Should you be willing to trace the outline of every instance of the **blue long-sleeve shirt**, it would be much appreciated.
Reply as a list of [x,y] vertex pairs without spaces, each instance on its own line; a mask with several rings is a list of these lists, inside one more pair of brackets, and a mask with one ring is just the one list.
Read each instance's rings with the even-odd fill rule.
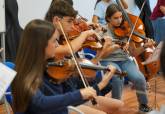
[[79,90],[76,90],[72,92],[67,92],[70,91],[66,86],[65,83],[59,84],[55,84],[51,82],[49,77],[45,77],[44,80],[44,81],[41,87],[34,96],[33,96],[25,114],[68,114],[67,106],[72,105],[78,104],[83,102],[83,100]]

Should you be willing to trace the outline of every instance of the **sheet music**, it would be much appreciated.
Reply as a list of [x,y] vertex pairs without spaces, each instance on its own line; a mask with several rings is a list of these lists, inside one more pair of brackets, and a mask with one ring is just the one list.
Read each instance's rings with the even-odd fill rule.
[[16,74],[16,71],[13,70],[5,65],[1,63],[0,64],[0,100],[11,83],[14,78]]
[[144,65],[145,65],[156,61],[159,60],[161,51],[163,45],[163,41],[161,41],[154,51],[153,54],[145,61],[141,63]]

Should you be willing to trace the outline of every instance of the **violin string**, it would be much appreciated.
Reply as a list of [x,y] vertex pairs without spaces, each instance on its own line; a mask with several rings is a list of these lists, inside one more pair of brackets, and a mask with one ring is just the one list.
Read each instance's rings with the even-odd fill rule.
[[80,75],[82,81],[86,89],[88,85],[87,86],[87,82],[84,77],[81,70],[80,71],[80,66],[77,61],[73,51],[72,47],[69,42],[64,31],[61,23],[59,22],[58,22],[61,30],[67,43],[72,56],[75,63],[78,71]]

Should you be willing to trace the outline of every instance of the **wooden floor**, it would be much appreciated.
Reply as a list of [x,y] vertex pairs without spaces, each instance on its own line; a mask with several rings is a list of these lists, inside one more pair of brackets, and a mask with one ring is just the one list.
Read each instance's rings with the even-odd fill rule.
[[[149,106],[153,108],[154,109],[155,109],[159,110],[161,105],[165,104],[165,79],[164,79],[160,76],[156,76],[158,77],[154,78],[149,81],[150,83],[151,88],[150,91],[146,92],[148,93],[149,102]],[[138,104],[136,96],[136,94],[135,90],[131,89],[130,85],[126,85],[128,86],[125,86],[123,96],[123,100],[125,104],[126,109],[122,109],[124,110],[122,114],[137,114],[138,112]],[[156,95],[155,92],[155,87],[156,89]],[[113,114],[117,114],[116,112]]]

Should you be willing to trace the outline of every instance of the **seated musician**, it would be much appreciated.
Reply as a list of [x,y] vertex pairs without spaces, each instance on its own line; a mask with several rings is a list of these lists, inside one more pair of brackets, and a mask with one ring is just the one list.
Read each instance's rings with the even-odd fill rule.
[[[75,20],[77,14],[77,10],[76,12],[71,5],[70,3],[70,5],[63,0],[53,0],[48,11],[47,12],[45,18],[46,20],[51,22],[56,26],[60,33],[60,36],[63,36],[61,29],[59,25],[59,21],[62,24],[64,31],[66,34],[66,36],[68,32],[72,30],[73,25],[73,21]],[[94,34],[96,33],[92,30],[86,30],[88,31],[81,32],[81,34],[76,38],[71,41],[71,46],[73,47],[73,51],[76,52],[81,48],[83,44],[89,36]],[[67,44],[61,44],[61,43],[63,39],[61,37],[58,39],[59,45],[60,43],[59,47],[56,48],[56,52],[55,54],[57,59],[62,59],[66,56],[71,55],[70,52],[69,48]],[[91,61],[96,64],[104,53],[104,49],[108,47],[110,44],[111,43],[109,39],[107,39],[107,41],[103,47],[103,49],[102,51],[98,53],[97,58],[99,59],[95,59]],[[75,86],[73,89],[78,87],[74,84],[72,85]],[[74,80],[76,79],[73,79],[74,83],[75,81]],[[94,77],[95,79],[95,74]],[[64,7],[66,8],[63,8]],[[79,88],[79,85],[78,86]]]
[[[59,21],[62,25],[65,33],[70,32],[68,31],[72,30],[73,22],[77,14],[77,13],[73,8],[73,7],[66,2],[62,0],[57,0],[52,2],[48,11],[46,15],[45,19],[51,22],[56,26],[57,26],[57,30],[59,31],[60,35],[63,35],[60,26]],[[81,48],[83,43],[86,39],[84,38],[89,38],[87,37],[95,33],[91,30],[89,30],[81,33],[80,36],[71,41],[71,44],[73,48],[74,52],[76,52]],[[62,44],[58,47],[56,48],[55,57],[58,58],[62,58],[68,55],[70,55],[70,51],[68,45],[66,44]],[[111,102],[109,105],[110,107],[114,107],[115,110],[117,106],[113,105],[113,99],[108,99],[112,101]],[[108,44],[109,46],[108,40],[107,38],[107,43],[102,47],[105,48]],[[71,85],[76,86],[77,86],[76,82],[73,79],[73,83],[75,83]],[[104,50],[100,52],[99,56],[101,56],[104,52]],[[59,38],[58,40],[60,44],[60,41],[63,39]],[[94,60],[95,64],[98,60]],[[73,89],[75,89],[74,87]]]
[[[109,67],[112,72],[107,72],[103,79],[99,84],[94,87],[89,87],[82,89],[74,91],[70,91],[65,85],[65,81],[57,80],[51,78],[46,71],[46,66],[48,58],[54,58],[56,49],[58,46],[57,38],[58,39],[60,34],[55,26],[48,22],[40,20],[33,20],[26,26],[23,32],[16,59],[16,69],[17,73],[16,77],[13,82],[12,85],[13,104],[14,112],[29,114],[68,114],[67,106],[72,105],[77,105],[81,104],[85,100],[96,97],[96,91],[94,88],[100,89],[104,88],[115,71],[115,68],[112,66]],[[77,107],[79,108],[87,114],[96,113],[101,114],[105,114],[105,112],[101,111],[82,105]],[[100,106],[103,106],[104,99],[100,97],[97,101]],[[121,107],[122,102],[117,100],[113,100],[117,102],[111,104]]]
[[[100,108],[99,107],[103,109],[107,104],[107,106],[105,110],[107,109],[109,111],[107,112],[112,111],[111,108],[111,106],[113,110],[116,110],[122,106],[123,104],[122,102],[114,99],[104,98],[103,100],[103,97],[97,97],[97,101],[99,105],[100,106],[96,108]],[[66,17],[65,18],[65,19],[58,18],[59,19],[58,21],[54,21],[56,22],[57,26],[58,26],[57,29],[58,30],[60,35],[59,36],[61,35],[61,32],[59,28],[59,24],[57,24],[59,20],[61,21],[59,22],[62,22],[62,25],[68,27],[70,29],[73,23],[72,22],[72,21],[73,17],[75,16],[68,16],[71,14],[71,15],[74,13],[71,13],[69,12],[69,15],[64,13],[62,14],[65,15],[61,17]],[[67,49],[64,48],[68,48],[66,44],[66,47],[65,45],[61,45],[55,49],[55,55],[57,54],[58,56],[59,52],[65,55],[66,53],[69,54],[67,53],[71,54],[70,53]],[[46,79],[48,83],[46,83],[48,88],[49,87],[50,87],[52,91],[51,92],[55,91],[56,94],[56,86],[59,86],[55,84],[57,83],[53,81],[49,81],[53,79],[49,78],[47,79],[46,77]],[[73,12],[72,11],[74,12],[73,8],[65,2],[63,0],[59,1],[63,3],[60,6],[61,8],[62,5],[62,7],[65,6],[66,6],[66,10],[63,11],[69,11]],[[61,47],[62,50],[56,53],[56,51],[60,49],[59,47]],[[97,88],[97,86],[93,86],[98,90],[101,90],[101,88]],[[87,36],[85,35],[82,35],[81,37],[78,38],[82,38],[82,36],[83,36],[83,38]],[[59,7],[56,7],[58,10],[59,13],[59,10],[61,11],[61,9],[62,8],[58,9]],[[66,88],[65,89],[65,90],[66,91],[71,91]],[[109,102],[106,104],[104,104],[104,101]],[[67,20],[68,18],[72,18],[69,22],[69,20]],[[45,91],[47,92],[46,93],[48,92],[48,94],[50,93],[51,95],[50,91]],[[59,6],[60,5],[55,4],[55,6]],[[61,85],[65,85],[65,81],[64,83]],[[69,29],[65,28],[66,31]],[[83,106],[79,107],[80,108],[82,108],[82,107]],[[60,18],[61,16],[58,15]],[[84,105],[83,108],[82,110],[84,109]],[[57,18],[57,16],[56,19],[54,20],[58,19]],[[101,112],[100,110],[99,114]],[[68,8],[70,8],[68,9],[70,10],[67,9]],[[52,13],[54,13],[53,11]],[[58,1],[57,2],[58,4]],[[59,41],[59,38],[58,39]],[[63,50],[65,51],[62,51]],[[66,81],[67,83],[67,80]],[[89,107],[88,108],[89,110]],[[66,18],[67,17],[67,19]]]
[[[134,55],[137,55],[144,51],[144,50],[147,46],[151,45],[151,41],[150,40],[146,43],[145,43],[143,47],[135,48],[134,43],[132,40],[128,43],[126,42],[128,39],[127,35],[123,38],[118,37],[114,32],[115,28],[120,28],[123,21],[123,16],[121,11],[117,4],[113,4],[109,5],[106,12],[106,16],[105,18],[107,22],[107,27],[106,25],[107,31],[108,32],[104,34],[111,36],[112,43],[115,40],[117,40],[121,42],[125,42],[126,44],[126,45],[122,47],[119,45],[114,43],[104,56],[104,59],[101,60],[101,64],[105,66],[111,64],[115,66],[118,70],[122,70],[127,72],[128,74],[128,78],[134,85],[136,90],[137,98],[137,99],[139,103],[139,110],[143,112],[147,112],[151,111],[151,108],[146,104],[148,104],[148,100],[146,90],[146,82],[144,76],[139,70],[132,59],[130,59],[128,51],[128,49],[130,53]],[[112,79],[112,98],[121,99],[122,92],[123,88],[123,82],[119,77],[115,76]]]

